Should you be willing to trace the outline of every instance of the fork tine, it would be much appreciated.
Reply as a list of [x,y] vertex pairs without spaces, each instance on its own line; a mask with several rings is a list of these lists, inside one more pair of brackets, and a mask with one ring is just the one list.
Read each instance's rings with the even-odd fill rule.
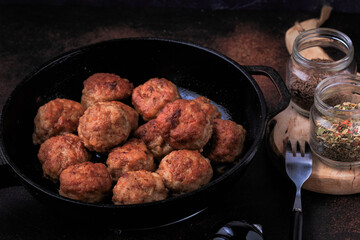
[[304,157],[305,155],[306,150],[306,146],[307,142],[306,141],[302,141],[298,144],[300,144],[300,148],[301,156]]
[[293,156],[296,156],[296,151],[294,151],[293,145],[291,141],[289,140],[287,140],[286,145],[286,153],[292,153]]
[[291,143],[289,139],[286,143],[285,141],[286,149],[287,152],[292,151]]
[[298,154],[299,152],[301,156],[303,156],[301,146],[299,142],[300,141],[296,141],[296,151]]

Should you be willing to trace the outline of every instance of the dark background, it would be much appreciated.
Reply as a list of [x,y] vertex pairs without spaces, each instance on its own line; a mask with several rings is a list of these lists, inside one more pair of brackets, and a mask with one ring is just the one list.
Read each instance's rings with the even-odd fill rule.
[[360,2],[356,0],[51,0],[53,1],[45,0],[34,0],[30,1],[18,0],[1,0],[0,4],[7,4],[18,5],[25,4],[36,5],[40,4],[44,5],[61,6],[71,5],[76,6],[115,7],[113,6],[123,7],[150,7],[173,8],[207,9],[214,10],[281,10],[312,11],[318,11],[322,5],[331,5],[335,11],[350,13],[360,13]]
[[[67,1],[22,1],[0,0],[0,110],[14,88],[26,76],[46,62],[65,52],[90,44],[110,39],[128,37],[157,37],[181,40],[191,42],[216,50],[243,65],[265,65],[275,68],[285,80],[286,62],[289,56],[284,39],[285,33],[295,22],[318,17],[323,1],[180,1],[94,1],[83,1],[79,0]],[[60,239],[207,239],[221,223],[229,219],[244,219],[252,223],[262,224],[266,239],[283,240],[288,239],[294,193],[294,186],[279,169],[283,169],[280,163],[267,154],[265,141],[261,150],[243,177],[233,184],[232,190],[222,196],[223,200],[213,204],[205,211],[185,221],[168,227],[145,231],[125,232],[120,229],[111,229],[101,224],[101,219],[96,222],[77,222],[73,219],[65,219],[55,215],[36,200],[22,186],[10,186],[20,184],[8,176],[0,175],[0,239]],[[304,190],[303,195],[304,221],[304,239],[312,240],[339,240],[360,239],[360,194],[341,196],[314,193]],[[323,26],[337,29],[347,34],[353,41],[355,48],[355,58],[359,67],[360,59],[359,1],[332,1],[333,11],[330,18]],[[276,103],[276,95],[266,79],[256,78],[269,104]]]

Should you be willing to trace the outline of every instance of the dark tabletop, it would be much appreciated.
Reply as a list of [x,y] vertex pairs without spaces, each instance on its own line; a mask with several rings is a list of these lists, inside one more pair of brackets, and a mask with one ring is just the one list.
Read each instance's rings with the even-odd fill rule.
[[[275,68],[285,80],[285,64],[289,56],[286,50],[284,38],[286,30],[292,26],[295,21],[318,17],[319,12],[308,12],[237,10],[165,9],[153,8],[141,9],[113,7],[109,8],[89,7],[44,7],[0,6],[0,110],[16,85],[25,77],[45,62],[67,51],[89,44],[116,38],[149,36],[189,41],[219,51],[243,65],[265,65]],[[0,182],[0,239],[206,239],[225,221],[231,219],[243,219],[251,223],[261,224],[266,239],[288,239],[293,201],[295,190],[291,182],[277,170],[276,162],[266,153],[266,141],[243,176],[233,183],[231,190],[225,193],[218,202],[212,204],[202,212],[184,221],[165,227],[150,230],[130,231],[109,228],[98,222],[78,222],[53,215],[21,186],[10,186],[11,176],[4,177],[10,182]],[[360,239],[360,194],[345,196],[336,196],[316,193],[303,190],[304,239],[328,240],[335,239]],[[360,32],[358,25],[360,21],[360,15],[334,12],[324,26],[337,29],[347,34],[354,41],[356,62],[360,63]],[[269,104],[276,104],[276,96],[267,79],[256,77]],[[17,185],[16,180],[12,184]]]

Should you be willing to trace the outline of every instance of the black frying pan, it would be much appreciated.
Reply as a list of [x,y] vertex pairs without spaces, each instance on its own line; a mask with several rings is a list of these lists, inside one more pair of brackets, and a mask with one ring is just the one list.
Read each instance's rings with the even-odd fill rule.
[[[290,96],[281,78],[272,68],[261,66],[241,66],[230,59],[216,52],[193,44],[170,40],[147,38],[132,38],[107,41],[81,48],[65,54],[46,64],[23,80],[12,93],[3,109],[1,119],[1,152],[6,164],[14,171],[24,185],[36,198],[50,206],[49,210],[59,210],[63,215],[93,217],[102,221],[110,220],[120,227],[150,227],[176,221],[201,211],[213,199],[220,195],[222,190],[228,188],[232,180],[240,176],[251,161],[258,149],[265,132],[267,121],[289,104]],[[182,97],[190,99],[202,94],[216,103],[223,113],[223,118],[230,119],[243,125],[247,131],[245,153],[238,159],[236,164],[230,168],[222,175],[216,177],[207,185],[193,192],[161,201],[143,204],[116,206],[109,201],[96,204],[85,203],[65,198],[57,194],[57,186],[42,176],[41,165],[36,156],[39,147],[32,145],[33,120],[39,107],[54,98],[65,98],[80,101],[83,80],[97,72],[108,72],[117,74],[132,81],[135,87],[154,77],[164,77],[172,81],[179,87]],[[278,89],[280,103],[274,107],[267,106],[263,94],[251,75],[266,75]],[[94,161],[102,161],[101,156],[95,155]]]

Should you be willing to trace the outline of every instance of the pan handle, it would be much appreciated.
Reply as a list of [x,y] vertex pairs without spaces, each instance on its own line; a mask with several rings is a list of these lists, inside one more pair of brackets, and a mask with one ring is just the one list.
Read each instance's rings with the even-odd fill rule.
[[269,119],[273,118],[274,116],[283,110],[289,105],[291,96],[283,80],[279,74],[276,70],[270,67],[266,66],[244,66],[247,71],[252,75],[262,75],[268,77],[276,88],[279,96],[279,101],[275,106],[271,106],[267,103],[268,115]]

